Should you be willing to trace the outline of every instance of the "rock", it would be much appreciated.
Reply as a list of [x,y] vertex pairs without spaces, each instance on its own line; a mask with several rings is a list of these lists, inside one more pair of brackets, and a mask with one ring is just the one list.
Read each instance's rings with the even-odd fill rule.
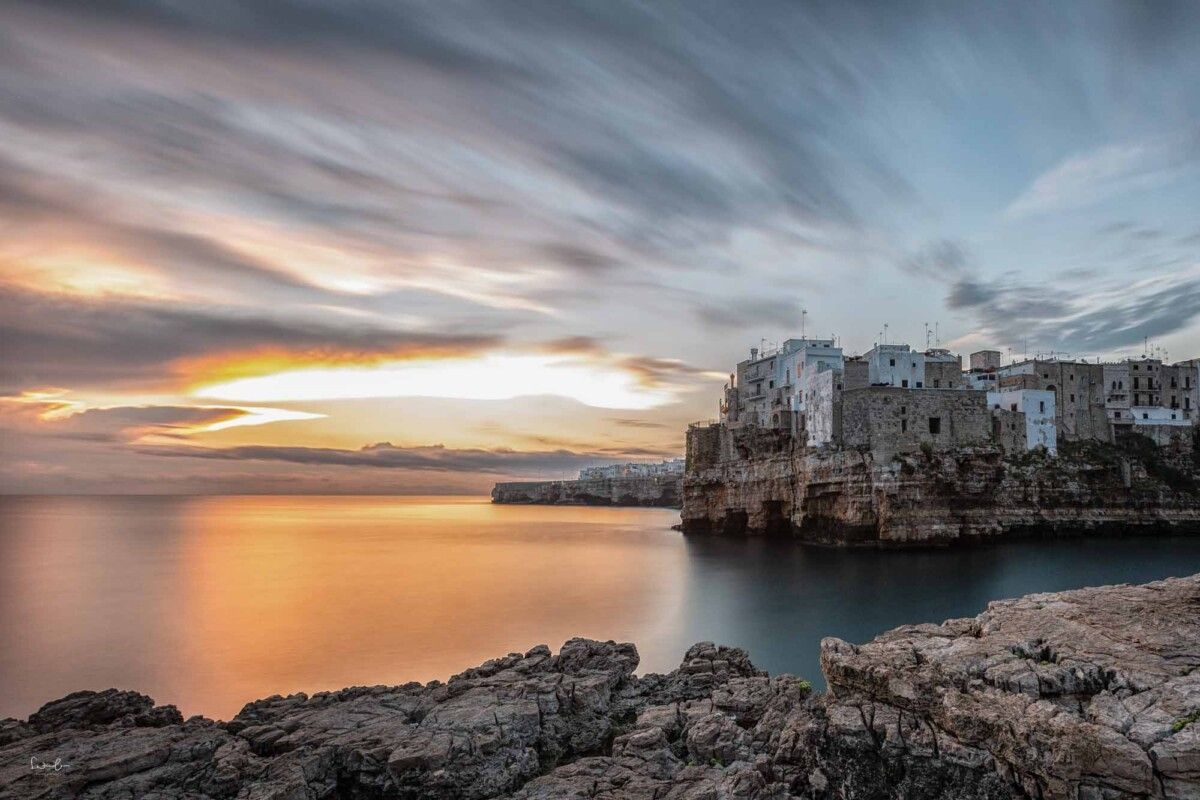
[[554,655],[545,645],[489,661],[440,683],[358,687],[312,695],[274,696],[248,704],[228,723],[181,718],[177,710],[130,691],[79,692],[48,704],[25,721],[0,721],[0,798],[225,798],[270,799],[423,798],[540,800],[586,798],[666,800],[905,799],[940,800],[1136,800],[1200,798],[1200,576],[1136,586],[1105,587],[994,602],[978,617],[896,629],[860,646],[829,638],[822,643],[822,664],[831,692],[814,697],[807,683],[789,675],[767,677],[742,650],[702,642],[687,650],[678,669],[665,675],[634,676],[639,657],[633,645],[572,638]]
[[688,428],[688,469],[682,483],[681,529],[692,534],[782,535],[822,544],[842,546],[907,547],[976,542],[1007,537],[1082,535],[1140,532],[1200,532],[1200,457],[1190,454],[1173,468],[1163,466],[1170,449],[1089,442],[1062,442],[1057,458],[1038,452],[1008,452],[997,446],[968,446],[927,453],[892,453],[828,447],[810,448],[784,430],[714,425]]

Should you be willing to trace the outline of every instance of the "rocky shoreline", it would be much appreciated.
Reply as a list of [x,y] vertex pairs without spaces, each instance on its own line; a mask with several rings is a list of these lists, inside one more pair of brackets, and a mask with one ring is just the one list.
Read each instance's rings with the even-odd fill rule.
[[545,645],[487,662],[440,683],[366,687],[258,700],[227,722],[190,718],[132,691],[79,692],[48,704],[24,721],[0,721],[0,798],[278,798],[523,798],[643,798],[647,800],[749,798],[1002,800],[1008,798],[1099,800],[1200,797],[1200,580],[1200,575],[1140,585],[1101,587],[994,602],[977,617],[897,628],[860,647],[833,638],[822,641],[821,665],[831,691],[816,695],[800,677],[765,675],[742,650],[701,643],[690,648],[677,671],[637,677],[634,645],[573,639],[554,655]]

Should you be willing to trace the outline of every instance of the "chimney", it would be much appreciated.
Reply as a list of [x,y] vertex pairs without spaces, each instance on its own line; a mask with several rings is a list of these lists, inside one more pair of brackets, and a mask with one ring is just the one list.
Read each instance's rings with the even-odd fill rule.
[[758,347],[750,347],[750,354],[751,360],[757,359],[758,353]]

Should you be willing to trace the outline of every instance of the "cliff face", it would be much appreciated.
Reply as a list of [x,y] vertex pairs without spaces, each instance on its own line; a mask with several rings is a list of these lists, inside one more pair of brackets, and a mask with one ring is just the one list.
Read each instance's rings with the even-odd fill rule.
[[1063,535],[1104,531],[1167,530],[1200,531],[1200,484],[1190,450],[1169,452],[1135,439],[1117,444],[1064,444],[1056,458],[1037,451],[1011,453],[992,446],[894,455],[881,460],[869,451],[736,446],[742,435],[721,435],[735,443],[714,448],[711,442],[698,442],[708,455],[690,461],[683,488],[682,524],[685,531],[701,533],[785,533],[813,542],[843,545],[899,546],[981,540],[1012,535]]
[[502,504],[606,505],[670,507],[679,508],[681,504],[680,492],[682,477],[624,477],[620,478],[529,482],[498,482],[492,492],[492,502]]
[[1200,797],[1200,576],[1132,587],[1120,586],[1032,596],[992,604],[976,618],[900,628],[859,647],[832,638],[822,642],[822,664],[831,692],[813,696],[806,682],[787,675],[768,677],[740,650],[703,643],[692,647],[676,672],[636,677],[637,653],[632,645],[573,639],[555,656],[544,646],[488,662],[441,683],[362,687],[312,695],[277,696],[249,704],[228,724],[190,718],[134,692],[80,692],[49,704],[25,721],[0,721],[0,798],[315,798],[463,798],[657,800],[693,798],[908,800],[1178,800]]

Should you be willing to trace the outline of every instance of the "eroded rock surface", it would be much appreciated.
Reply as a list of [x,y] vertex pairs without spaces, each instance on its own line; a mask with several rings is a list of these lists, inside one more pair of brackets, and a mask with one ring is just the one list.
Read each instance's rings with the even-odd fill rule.
[[976,618],[899,628],[859,647],[831,638],[822,643],[822,667],[832,690],[813,696],[806,682],[789,675],[767,677],[741,650],[700,643],[667,675],[634,676],[638,655],[632,645],[572,639],[555,656],[544,646],[484,663],[442,683],[353,688],[310,696],[272,697],[249,704],[229,723],[190,719],[135,692],[80,692],[49,704],[25,721],[0,722],[0,797],[5,798],[399,798],[644,798],[648,800],[749,798],[1001,800],[1007,798],[1098,800],[1200,797],[1200,576],[1136,586],[1103,587],[996,602]]

